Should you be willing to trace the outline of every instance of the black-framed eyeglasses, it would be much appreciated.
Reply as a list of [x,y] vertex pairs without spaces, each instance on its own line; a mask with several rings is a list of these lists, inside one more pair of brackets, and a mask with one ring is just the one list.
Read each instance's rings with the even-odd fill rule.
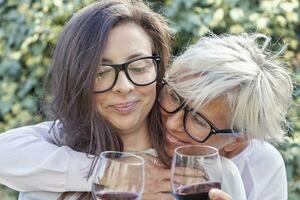
[[120,71],[124,71],[127,78],[135,85],[140,86],[144,86],[149,85],[155,82],[157,78],[157,71],[159,64],[161,60],[160,56],[146,56],[148,57],[143,57],[132,60],[122,64],[102,64],[99,66],[97,66],[97,72],[95,81],[94,92],[97,93],[105,92],[113,88],[117,81],[118,77]]
[[196,111],[188,106],[186,100],[179,95],[165,82],[163,82],[163,85],[159,93],[158,98],[158,102],[160,106],[166,113],[170,114],[174,114],[182,109],[184,112],[183,123],[185,132],[195,141],[201,143],[205,142],[208,138],[215,134],[236,134],[237,132],[236,130],[228,129],[219,129],[209,120],[201,113]]

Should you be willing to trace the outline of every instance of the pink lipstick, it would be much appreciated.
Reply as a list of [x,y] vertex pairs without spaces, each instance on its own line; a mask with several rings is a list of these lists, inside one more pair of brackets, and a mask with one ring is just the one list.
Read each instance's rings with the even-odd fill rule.
[[131,112],[135,109],[137,104],[138,104],[138,101],[134,101],[130,102],[122,103],[115,104],[110,106],[113,110],[121,114],[127,114]]

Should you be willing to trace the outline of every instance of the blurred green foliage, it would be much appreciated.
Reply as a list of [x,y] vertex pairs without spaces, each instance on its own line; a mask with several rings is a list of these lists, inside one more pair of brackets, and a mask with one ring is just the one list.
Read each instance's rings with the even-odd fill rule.
[[[294,125],[294,130],[290,132],[291,136],[278,146],[286,162],[287,172],[289,183],[289,200],[300,199],[300,122],[299,117],[300,111],[297,106],[300,102],[300,88],[298,84],[300,80],[300,8],[298,0],[172,0],[151,0],[150,4],[156,11],[161,13],[168,18],[176,36],[174,46],[174,55],[182,52],[186,46],[195,42],[200,36],[212,31],[216,33],[239,33],[244,31],[251,32],[261,32],[270,35],[274,44],[269,48],[276,50],[285,43],[289,45],[287,50],[281,58],[288,62],[296,84],[295,89],[294,101],[290,113],[290,118]],[[63,25],[74,12],[93,1],[89,0],[75,0],[71,1],[59,0],[0,0],[0,132],[15,127],[39,122],[46,118],[42,110],[43,81],[51,62],[51,55],[58,35]],[[0,199],[6,200],[15,199],[14,193],[0,187]]]
[[41,112],[41,103],[43,84],[43,80],[49,67],[51,59],[51,54],[58,36],[63,25],[74,12],[91,1],[86,1],[76,0],[67,2],[59,0],[50,1],[44,0],[0,0],[0,81],[0,90],[1,94],[0,101],[0,133],[10,128],[38,122],[44,119],[45,115]]
[[3,200],[16,200],[16,197],[17,193],[15,191],[11,190],[10,189],[5,187],[1,185],[0,186],[0,199]]

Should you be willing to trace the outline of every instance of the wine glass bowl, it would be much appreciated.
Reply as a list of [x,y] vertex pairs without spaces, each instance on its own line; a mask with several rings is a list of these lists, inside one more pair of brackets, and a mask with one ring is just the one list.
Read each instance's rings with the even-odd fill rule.
[[141,157],[131,153],[120,152],[114,151],[106,151],[101,154],[97,166],[97,171],[96,177],[93,183],[92,189],[92,193],[94,200],[139,200],[143,192],[144,186],[145,169],[144,168],[144,161]]
[[221,186],[222,172],[222,168],[219,153],[217,149],[213,147],[202,145],[189,145],[185,146],[182,146],[175,149],[171,167],[172,175],[171,182],[173,194],[177,200],[208,200],[208,193],[211,188],[219,188],[219,190]]

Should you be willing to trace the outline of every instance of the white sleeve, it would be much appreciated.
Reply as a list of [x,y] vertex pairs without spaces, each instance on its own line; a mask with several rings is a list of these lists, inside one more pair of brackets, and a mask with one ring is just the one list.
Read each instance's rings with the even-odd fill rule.
[[252,182],[246,184],[251,186],[253,189],[253,191],[249,193],[249,197],[247,198],[254,200],[263,198],[265,200],[288,200],[287,189],[287,178],[286,174],[285,165],[282,157],[275,147],[266,142],[258,143],[253,146],[253,152],[250,158],[246,160],[246,164],[248,168],[249,175],[247,179]]
[[232,200],[246,200],[246,195],[242,179],[238,169],[234,163],[230,160],[224,157],[221,157],[222,166],[223,170],[222,179],[221,189],[225,192],[227,192],[232,198]]
[[260,190],[260,194],[258,191],[257,197],[264,197],[264,200],[286,200],[288,199],[287,190],[287,179],[284,165],[282,165],[276,172],[275,170],[273,175],[272,173],[273,176],[269,178],[269,183],[265,185],[264,190]]
[[59,147],[49,142],[51,138],[49,136],[48,132],[53,122],[47,122],[31,126],[23,127],[10,130],[0,135],[0,183],[18,191],[49,191],[53,192],[76,191],[90,191],[91,187],[92,177],[87,180],[86,176],[89,170],[92,160],[83,153],[77,152],[66,146]]

